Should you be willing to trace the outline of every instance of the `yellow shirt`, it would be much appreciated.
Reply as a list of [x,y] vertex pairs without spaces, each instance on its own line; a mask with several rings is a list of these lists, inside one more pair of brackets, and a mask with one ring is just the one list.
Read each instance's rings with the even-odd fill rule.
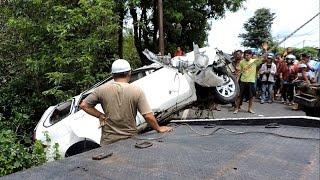
[[258,60],[254,59],[246,60],[244,59],[240,61],[240,77],[241,75],[240,81],[243,82],[250,82],[255,83],[256,80],[257,66],[262,63],[262,60]]

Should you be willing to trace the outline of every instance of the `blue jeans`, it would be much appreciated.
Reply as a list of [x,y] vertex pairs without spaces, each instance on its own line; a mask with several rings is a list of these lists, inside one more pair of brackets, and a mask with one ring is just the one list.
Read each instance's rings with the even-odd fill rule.
[[262,88],[261,101],[264,102],[268,101],[272,101],[272,97],[273,93],[274,82],[262,82]]

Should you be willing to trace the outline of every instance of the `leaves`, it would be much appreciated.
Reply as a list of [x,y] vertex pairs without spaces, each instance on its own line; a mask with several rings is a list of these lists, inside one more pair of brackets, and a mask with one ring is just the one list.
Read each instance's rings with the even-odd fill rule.
[[[190,1],[182,0],[168,0],[163,2],[164,25],[165,47],[166,54],[169,53],[173,54],[178,46],[182,47],[182,49],[186,52],[193,49],[193,42],[203,47],[208,35],[207,32],[211,29],[207,19],[211,18],[218,19],[224,16],[226,10],[235,11],[242,7],[244,0],[188,0]],[[144,60],[144,56],[141,52],[146,48],[156,52],[158,51],[158,14],[157,1],[141,1],[129,1],[130,14],[133,20],[135,43],[139,56],[143,64],[149,62]],[[153,12],[152,14],[146,13],[148,12]]]
[[20,143],[20,142],[17,137],[12,131],[8,130],[0,130],[0,146],[1,150],[0,159],[0,176],[1,176],[15,172],[23,169],[42,164],[46,161],[46,157],[44,148],[42,146],[41,142],[37,141],[36,141],[34,145],[30,147],[26,147]]
[[[118,18],[113,11],[114,4],[112,0],[75,1],[33,0],[28,1],[16,0],[1,4],[0,9],[0,117],[0,130],[0,175],[8,174],[45,162],[46,158],[41,143],[37,142],[31,148],[30,143],[30,135],[46,108],[61,101],[65,100],[79,93],[107,76],[116,52],[117,32],[118,26],[117,22]],[[54,145],[54,158],[59,159],[58,145]]]
[[243,45],[247,47],[258,48],[265,42],[271,42],[273,41],[271,33],[271,28],[273,21],[275,17],[275,13],[271,13],[269,9],[263,8],[256,10],[254,16],[249,19],[244,25],[244,29],[248,32],[238,35],[243,39],[242,44]]
[[[116,51],[116,43],[117,39],[115,35],[118,28],[117,17],[113,12],[114,3],[110,0],[97,0],[91,1],[69,2],[48,0],[44,2],[40,0],[34,0],[28,1],[19,0],[15,1],[10,1],[0,6],[0,50],[0,111],[6,121],[0,122],[0,127],[4,126],[15,131],[19,126],[18,133],[30,132],[40,118],[46,107],[55,104],[80,92],[106,77],[107,73],[104,72],[109,72],[113,57]],[[16,114],[27,114],[29,118],[22,118]]]

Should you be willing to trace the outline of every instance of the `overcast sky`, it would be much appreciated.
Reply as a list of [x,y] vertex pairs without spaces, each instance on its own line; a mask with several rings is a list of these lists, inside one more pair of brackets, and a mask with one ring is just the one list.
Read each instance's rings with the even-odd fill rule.
[[[274,13],[276,17],[272,26],[272,36],[280,41],[318,13],[320,10],[320,4],[319,0],[247,0],[244,5],[245,9],[241,9],[235,13],[226,12],[225,18],[218,20],[212,21],[212,28],[209,33],[208,42],[210,46],[219,48],[227,52],[230,52],[237,49],[244,49],[241,46],[241,39],[237,37],[239,34],[244,32],[243,25],[249,18],[253,16],[255,11],[260,8],[269,8]],[[288,46],[300,48],[304,46],[313,46],[320,47],[320,16],[319,16],[305,26],[289,39],[280,45],[283,47],[288,47]]]

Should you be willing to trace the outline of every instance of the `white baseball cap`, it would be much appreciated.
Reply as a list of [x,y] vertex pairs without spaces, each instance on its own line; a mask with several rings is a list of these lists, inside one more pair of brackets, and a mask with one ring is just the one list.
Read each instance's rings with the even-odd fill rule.
[[129,62],[123,59],[119,59],[115,61],[114,61],[112,65],[111,72],[113,74],[114,74],[130,71],[131,69],[131,67],[129,63],[127,63]]

